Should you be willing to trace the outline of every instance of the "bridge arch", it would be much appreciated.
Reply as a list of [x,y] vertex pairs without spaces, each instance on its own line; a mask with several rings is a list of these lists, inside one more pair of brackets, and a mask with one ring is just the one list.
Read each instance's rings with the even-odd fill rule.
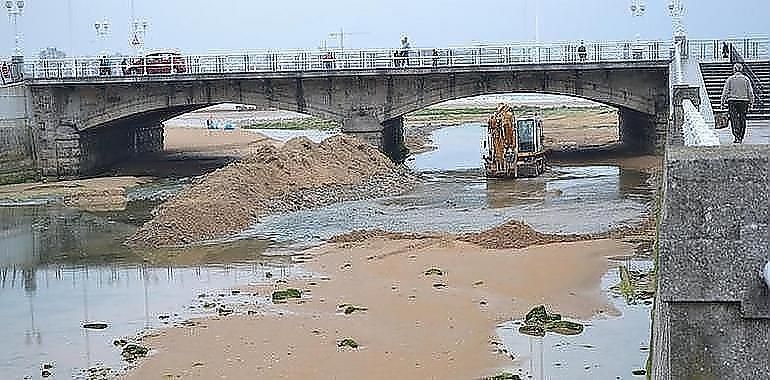
[[[669,96],[668,65],[663,62],[619,62],[615,63],[535,65],[362,70],[251,74],[223,74],[216,77],[172,76],[133,78],[95,78],[86,83],[79,81],[50,83],[43,81],[30,83],[34,123],[42,133],[40,148],[44,170],[55,176],[85,174],[97,167],[104,157],[93,157],[89,149],[107,146],[111,152],[121,147],[119,140],[135,141],[129,149],[140,150],[136,142],[145,141],[137,136],[146,133],[152,141],[161,122],[174,116],[220,103],[250,104],[265,109],[276,108],[339,121],[344,133],[356,135],[394,155],[400,152],[403,139],[403,115],[444,101],[488,94],[513,93],[538,93],[564,95],[587,99],[619,108],[621,121],[621,139],[635,144],[645,151],[660,150],[667,129]],[[100,134],[116,142],[112,144],[100,144]]]

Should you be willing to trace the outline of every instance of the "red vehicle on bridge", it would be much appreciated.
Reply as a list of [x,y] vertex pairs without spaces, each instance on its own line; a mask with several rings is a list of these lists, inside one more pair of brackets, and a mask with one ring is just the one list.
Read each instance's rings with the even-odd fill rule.
[[122,66],[124,75],[142,75],[183,73],[187,72],[187,68],[185,58],[178,52],[167,51],[147,53],[144,57],[134,58],[128,58],[122,62]]

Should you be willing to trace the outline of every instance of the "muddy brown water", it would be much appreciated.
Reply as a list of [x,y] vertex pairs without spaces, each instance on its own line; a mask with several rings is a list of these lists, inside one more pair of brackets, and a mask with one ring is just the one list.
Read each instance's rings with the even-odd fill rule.
[[[653,194],[647,174],[618,165],[602,166],[553,166],[544,177],[519,181],[485,180],[480,170],[479,143],[483,129],[477,124],[439,130],[433,135],[439,149],[416,157],[409,165],[424,175],[425,182],[409,194],[380,199],[352,202],[265,218],[240,236],[238,240],[179,251],[134,252],[120,243],[150,216],[150,210],[163,198],[185,186],[186,180],[162,181],[133,190],[127,211],[95,213],[64,209],[43,199],[39,202],[0,205],[0,324],[0,379],[39,378],[42,363],[53,363],[56,378],[84,378],[84,369],[101,365],[115,369],[123,367],[119,350],[112,345],[114,339],[198,316],[211,314],[201,306],[200,296],[240,299],[220,290],[265,281],[268,275],[289,277],[301,272],[286,256],[340,233],[369,228],[414,232],[433,231],[459,232],[479,231],[511,219],[523,220],[544,232],[594,232],[641,221]],[[649,306],[628,307],[617,301],[623,316],[592,320],[586,334],[565,345],[550,338],[538,342],[509,333],[503,324],[497,333],[517,358],[510,368],[537,378],[571,379],[592,378],[630,378],[631,370],[643,367],[644,347],[649,331]],[[106,330],[84,330],[80,324],[89,321],[107,322]],[[593,346],[585,352],[563,348]],[[621,331],[634,331],[633,338],[620,336]],[[606,281],[610,287],[613,274],[609,272]]]

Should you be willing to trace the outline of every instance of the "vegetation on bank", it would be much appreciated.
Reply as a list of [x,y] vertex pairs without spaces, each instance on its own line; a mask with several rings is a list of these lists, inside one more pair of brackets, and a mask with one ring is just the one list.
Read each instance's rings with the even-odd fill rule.
[[[451,108],[429,107],[410,114],[406,116],[407,122],[412,123],[437,122],[443,123],[481,121],[485,120],[496,111],[496,107],[463,107]],[[515,114],[520,116],[536,114],[545,119],[555,119],[569,117],[576,117],[598,115],[613,114],[618,111],[610,106],[597,105],[599,106],[585,107],[568,106],[554,107],[514,106],[513,109]]]
[[285,119],[251,121],[240,127],[244,129],[268,129],[291,130],[306,130],[310,129],[315,130],[322,130],[326,131],[331,130],[336,130],[340,129],[340,125],[337,121],[324,119],[315,117],[301,117],[303,118]]
[[[239,127],[245,129],[267,129],[290,130],[337,130],[342,127],[338,121],[309,116],[305,117],[268,120],[250,120]],[[444,121],[457,121],[480,120],[484,119],[495,112],[495,107],[456,107],[449,108],[429,107],[410,114],[405,117],[411,121],[439,120]],[[569,106],[551,107],[513,106],[514,112],[518,115],[537,114],[544,118],[553,118],[570,116],[611,114],[617,112],[613,107],[598,105],[600,106],[584,107]]]

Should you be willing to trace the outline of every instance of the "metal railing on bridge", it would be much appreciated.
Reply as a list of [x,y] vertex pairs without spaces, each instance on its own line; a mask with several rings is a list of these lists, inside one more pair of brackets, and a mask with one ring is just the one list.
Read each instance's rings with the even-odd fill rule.
[[[682,91],[686,95],[680,100],[682,104],[672,104],[674,127],[668,132],[674,134],[681,134],[681,136],[670,136],[672,143],[680,142],[687,146],[715,146],[720,144],[718,135],[714,129],[709,126],[704,117],[704,110],[699,109],[694,102],[701,103],[701,98],[699,94],[700,86],[695,86],[696,91],[692,92]],[[671,68],[673,100],[677,101],[676,94],[683,87],[690,87],[696,84],[690,82],[693,78],[685,79],[685,61],[694,59],[685,55],[688,41],[681,41],[675,45]],[[693,62],[698,62],[699,58],[695,58]]]
[[636,41],[594,42],[571,42],[524,44],[505,44],[442,48],[378,49],[344,50],[337,49],[321,50],[271,50],[199,55],[183,55],[171,52],[158,52],[139,57],[79,57],[60,59],[28,59],[24,64],[24,79],[57,79],[111,77],[151,77],[161,75],[176,75],[332,71],[429,68],[545,64],[652,61],[669,60],[671,56],[671,43],[667,41]]
[[770,59],[770,43],[767,36],[757,36],[755,37],[716,39],[697,39],[687,40],[685,45],[683,54],[686,58],[695,59],[701,62],[730,61],[730,48],[734,49],[742,57],[748,61],[766,60]]

